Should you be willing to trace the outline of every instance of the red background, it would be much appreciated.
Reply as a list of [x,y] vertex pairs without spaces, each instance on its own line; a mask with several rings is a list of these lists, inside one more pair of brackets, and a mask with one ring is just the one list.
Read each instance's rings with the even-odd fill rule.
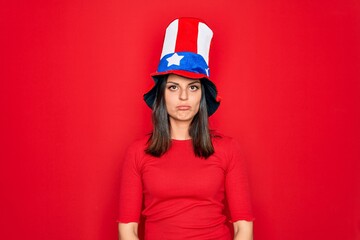
[[0,239],[72,239],[76,240],[117,239],[116,219],[120,163],[126,147],[134,140],[151,130],[150,111],[142,100],[142,94],[154,84],[148,75],[156,69],[161,52],[164,31],[169,22],[179,16],[193,16],[205,19],[215,32],[210,57],[211,74],[223,99],[220,109],[210,118],[212,127],[239,139],[248,163],[254,208],[256,219],[254,227],[255,240],[292,240],[315,239],[348,240],[360,239],[359,183],[360,91],[360,3],[354,0],[306,1],[212,1],[128,1],[45,1],[4,1],[0,3],[1,50],[0,93],[1,120],[0,215]]

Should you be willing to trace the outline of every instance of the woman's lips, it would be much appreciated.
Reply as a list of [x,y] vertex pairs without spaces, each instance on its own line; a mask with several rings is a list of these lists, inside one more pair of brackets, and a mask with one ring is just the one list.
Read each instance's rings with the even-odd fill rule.
[[190,108],[190,106],[182,105],[181,106],[177,106],[177,109],[180,110],[189,110]]

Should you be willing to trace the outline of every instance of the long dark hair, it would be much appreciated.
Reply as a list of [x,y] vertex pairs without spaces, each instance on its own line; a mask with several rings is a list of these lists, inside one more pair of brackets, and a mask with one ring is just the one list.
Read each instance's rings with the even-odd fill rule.
[[[168,75],[163,75],[165,76],[158,77],[156,85],[156,95],[152,110],[152,116],[153,130],[150,134],[145,151],[146,153],[156,157],[160,157],[170,148],[171,144],[170,123],[168,114],[166,108],[165,98],[164,97],[167,79]],[[214,153],[214,148],[212,142],[212,137],[218,137],[209,127],[207,107],[205,95],[205,90],[203,84],[201,84],[202,91],[199,109],[198,113],[194,117],[189,128],[189,135],[191,136],[192,140],[193,149],[196,156],[205,158],[206,159]]]

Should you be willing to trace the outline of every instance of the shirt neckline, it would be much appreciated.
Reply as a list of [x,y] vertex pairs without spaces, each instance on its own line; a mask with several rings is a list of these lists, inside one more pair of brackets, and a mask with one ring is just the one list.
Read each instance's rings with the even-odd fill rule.
[[171,141],[178,142],[188,142],[192,140],[193,139],[182,139],[184,140],[178,139],[171,139]]

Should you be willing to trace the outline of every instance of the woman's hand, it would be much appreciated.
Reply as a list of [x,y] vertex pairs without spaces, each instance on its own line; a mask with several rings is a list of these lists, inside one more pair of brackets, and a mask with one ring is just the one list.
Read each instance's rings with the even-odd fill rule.
[[234,230],[234,240],[253,240],[253,223],[252,221],[238,220],[240,221],[233,222]]
[[138,223],[134,222],[130,222],[128,223],[120,223],[118,224],[119,236],[119,240],[139,240],[138,235]]

